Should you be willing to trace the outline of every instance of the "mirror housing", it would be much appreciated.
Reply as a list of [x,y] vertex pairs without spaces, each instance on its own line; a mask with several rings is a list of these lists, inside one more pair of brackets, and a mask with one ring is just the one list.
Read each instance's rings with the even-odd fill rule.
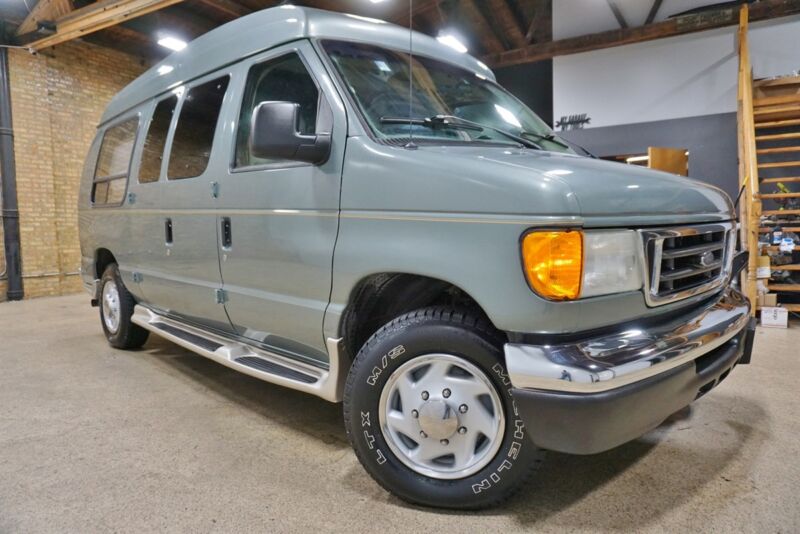
[[326,162],[331,152],[331,133],[322,133],[311,135],[302,135],[297,130],[298,120],[299,104],[293,102],[279,101],[266,101],[260,103],[253,111],[249,141],[249,147],[252,154],[258,158],[271,159],[284,159],[305,162],[317,165]]

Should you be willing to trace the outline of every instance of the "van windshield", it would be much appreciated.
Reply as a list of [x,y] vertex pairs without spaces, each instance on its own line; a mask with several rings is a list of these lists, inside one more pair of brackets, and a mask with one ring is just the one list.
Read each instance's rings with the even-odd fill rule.
[[409,103],[409,54],[363,43],[324,41],[323,46],[376,137],[391,144],[405,144],[411,134],[417,143],[478,143],[515,144],[555,151],[571,152],[570,148],[535,113],[497,84],[478,74],[451,64],[415,55],[413,59],[413,98]]

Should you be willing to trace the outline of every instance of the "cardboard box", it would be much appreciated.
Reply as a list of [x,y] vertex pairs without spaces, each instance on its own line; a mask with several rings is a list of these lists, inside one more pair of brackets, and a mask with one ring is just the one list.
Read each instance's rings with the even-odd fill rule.
[[788,310],[781,307],[765,307],[761,309],[761,326],[775,328],[788,328]]
[[777,307],[777,293],[769,293],[764,295],[763,296],[763,300],[762,307]]
[[771,277],[770,256],[759,256],[757,266],[757,278],[762,279]]

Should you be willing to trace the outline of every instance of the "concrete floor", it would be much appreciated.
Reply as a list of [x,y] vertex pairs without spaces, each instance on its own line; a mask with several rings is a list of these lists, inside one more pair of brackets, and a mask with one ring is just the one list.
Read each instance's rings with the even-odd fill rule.
[[411,507],[382,491],[359,466],[345,438],[340,406],[246,377],[155,337],[140,352],[123,352],[109,348],[102,335],[95,310],[84,295],[0,304],[0,532],[290,531],[411,532],[610,531],[797,532],[800,528],[800,411],[797,381],[800,329],[758,331],[753,365],[738,368],[722,386],[642,439],[595,457],[576,457],[551,453],[538,477],[506,506],[480,513],[460,514]]

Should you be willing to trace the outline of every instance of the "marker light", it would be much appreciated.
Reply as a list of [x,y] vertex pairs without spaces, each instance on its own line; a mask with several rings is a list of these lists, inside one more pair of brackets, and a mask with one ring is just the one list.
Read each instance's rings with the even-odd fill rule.
[[583,255],[583,235],[581,231],[534,231],[525,235],[522,244],[522,257],[526,277],[533,290],[542,297],[552,300],[573,300],[579,298],[581,287]]

